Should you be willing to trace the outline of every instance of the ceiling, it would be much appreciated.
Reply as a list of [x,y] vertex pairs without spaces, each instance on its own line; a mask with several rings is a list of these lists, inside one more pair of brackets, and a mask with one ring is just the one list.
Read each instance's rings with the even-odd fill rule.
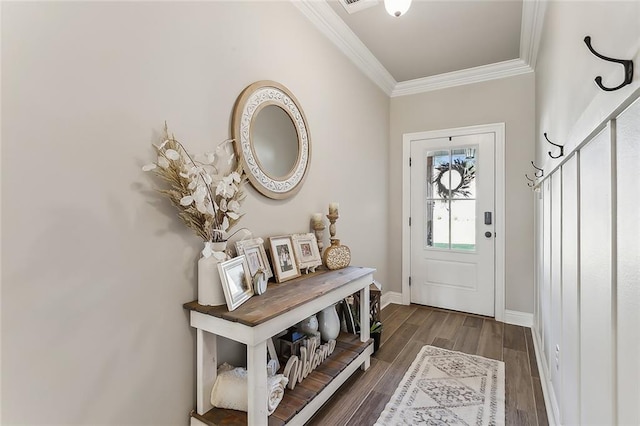
[[543,13],[543,2],[536,0],[414,0],[407,13],[399,17],[392,17],[385,11],[383,0],[356,0],[360,9],[350,15],[342,4],[347,0],[293,0],[294,4],[368,76],[391,96],[411,94],[531,72],[534,65]]

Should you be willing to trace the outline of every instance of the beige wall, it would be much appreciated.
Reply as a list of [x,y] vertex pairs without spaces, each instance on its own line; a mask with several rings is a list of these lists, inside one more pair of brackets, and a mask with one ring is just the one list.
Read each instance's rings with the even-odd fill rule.
[[[241,224],[261,236],[308,231],[311,213],[327,210],[329,201],[340,202],[339,236],[352,250],[353,264],[377,267],[376,279],[389,283],[387,265],[389,98],[365,77],[288,2],[100,3],[2,3],[2,424],[188,424],[188,412],[194,407],[195,337],[181,304],[196,298],[195,266],[202,242],[183,226],[166,200],[152,190],[155,181],[140,168],[152,158],[151,142],[157,142],[165,119],[177,137],[195,153],[210,149],[228,136],[233,102],[244,87],[257,80],[273,79],[287,86],[298,98],[308,117],[313,146],[311,169],[303,189],[292,200],[270,201],[249,188]],[[236,348],[227,344],[221,358],[232,357]]]
[[506,210],[505,215],[506,237],[506,309],[533,313],[533,196],[525,182],[523,174],[528,170],[529,162],[533,157],[534,105],[534,77],[532,73],[525,75],[391,99],[391,126],[389,153],[390,187],[390,222],[389,235],[394,237],[389,240],[389,274],[392,280],[388,290],[401,292],[401,233],[403,220],[401,216],[402,194],[402,134],[408,133],[502,122],[506,124]]

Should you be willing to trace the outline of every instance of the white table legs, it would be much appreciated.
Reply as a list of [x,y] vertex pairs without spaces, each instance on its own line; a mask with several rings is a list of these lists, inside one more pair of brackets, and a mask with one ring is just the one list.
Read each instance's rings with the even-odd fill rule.
[[247,345],[247,369],[250,374],[248,374],[248,424],[258,426],[267,425],[268,421],[267,400],[268,396],[267,387],[267,348],[266,341],[262,341],[253,346]]
[[211,390],[216,379],[217,375],[217,336],[197,328],[197,413],[202,415],[212,408],[210,400]]
[[[367,342],[370,338],[370,299],[369,286],[368,286],[360,290],[360,322],[361,326],[360,333],[360,338],[361,342]],[[368,356],[365,361],[360,368],[363,370],[367,370],[370,365],[370,359]]]

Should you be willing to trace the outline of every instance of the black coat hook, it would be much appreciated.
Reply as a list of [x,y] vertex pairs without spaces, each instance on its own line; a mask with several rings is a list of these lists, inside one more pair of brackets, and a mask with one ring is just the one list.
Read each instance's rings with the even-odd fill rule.
[[[532,166],[537,170],[534,174],[535,177],[538,178],[543,177],[544,175],[544,170],[538,167],[531,161]],[[539,170],[540,174],[538,176],[538,172]]]
[[564,154],[564,145],[560,145],[552,142],[548,139],[547,134],[545,131],[544,136],[548,143],[549,143],[552,145],[560,148],[560,154],[557,156],[553,156],[550,150],[549,153],[548,151],[548,155],[553,159],[556,159],[562,157]]
[[614,91],[619,89],[631,83],[633,78],[633,60],[623,60],[611,58],[602,55],[595,51],[591,45],[591,37],[587,35],[584,39],[585,43],[591,52],[596,56],[603,60],[611,62],[618,63],[624,66],[625,74],[625,78],[622,84],[616,87],[612,88],[607,87],[603,86],[602,81],[602,77],[598,75],[595,79],[596,84],[604,91]]
[[526,184],[530,187],[533,187],[535,183],[535,180],[530,178],[526,173],[525,175],[526,179],[530,181],[530,182]]

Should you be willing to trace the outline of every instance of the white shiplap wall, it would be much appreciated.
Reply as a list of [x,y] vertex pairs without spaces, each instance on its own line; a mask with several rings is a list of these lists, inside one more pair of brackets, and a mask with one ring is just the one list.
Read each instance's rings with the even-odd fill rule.
[[580,145],[570,158],[541,183],[541,196],[538,202],[542,207],[542,217],[538,219],[538,238],[543,250],[540,267],[539,288],[535,336],[542,356],[542,380],[547,396],[549,413],[554,423],[572,425],[640,425],[640,336],[638,332],[640,301],[640,248],[638,226],[640,218],[640,185],[640,100],[636,100],[626,111],[608,121],[604,129],[594,137]]
[[[535,70],[536,88],[536,149],[535,164],[545,169],[545,176],[538,186],[536,216],[536,315],[533,332],[539,357],[542,383],[551,423],[571,425],[640,425],[640,251],[639,247],[640,195],[638,150],[640,146],[640,104],[631,105],[640,95],[640,1],[557,1],[547,2],[543,31]],[[594,83],[595,76],[601,76],[606,87],[617,86],[622,80],[622,66],[601,60],[590,53],[583,41],[588,34],[595,49],[610,57],[634,60],[635,70],[632,84],[611,93],[600,89]],[[564,145],[565,156],[554,160],[547,153],[551,150],[555,155],[559,151],[545,141],[544,133],[553,141]],[[555,366],[555,345],[559,346],[559,366]],[[562,185],[551,185],[556,176]],[[525,167],[521,173],[531,173],[533,169]]]
[[617,229],[616,268],[616,294],[617,300],[615,317],[617,340],[617,350],[614,361],[618,370],[616,392],[619,424],[640,424],[640,225],[640,101],[636,101],[628,110],[620,115],[616,122],[616,156],[616,202],[617,206],[616,225]]

